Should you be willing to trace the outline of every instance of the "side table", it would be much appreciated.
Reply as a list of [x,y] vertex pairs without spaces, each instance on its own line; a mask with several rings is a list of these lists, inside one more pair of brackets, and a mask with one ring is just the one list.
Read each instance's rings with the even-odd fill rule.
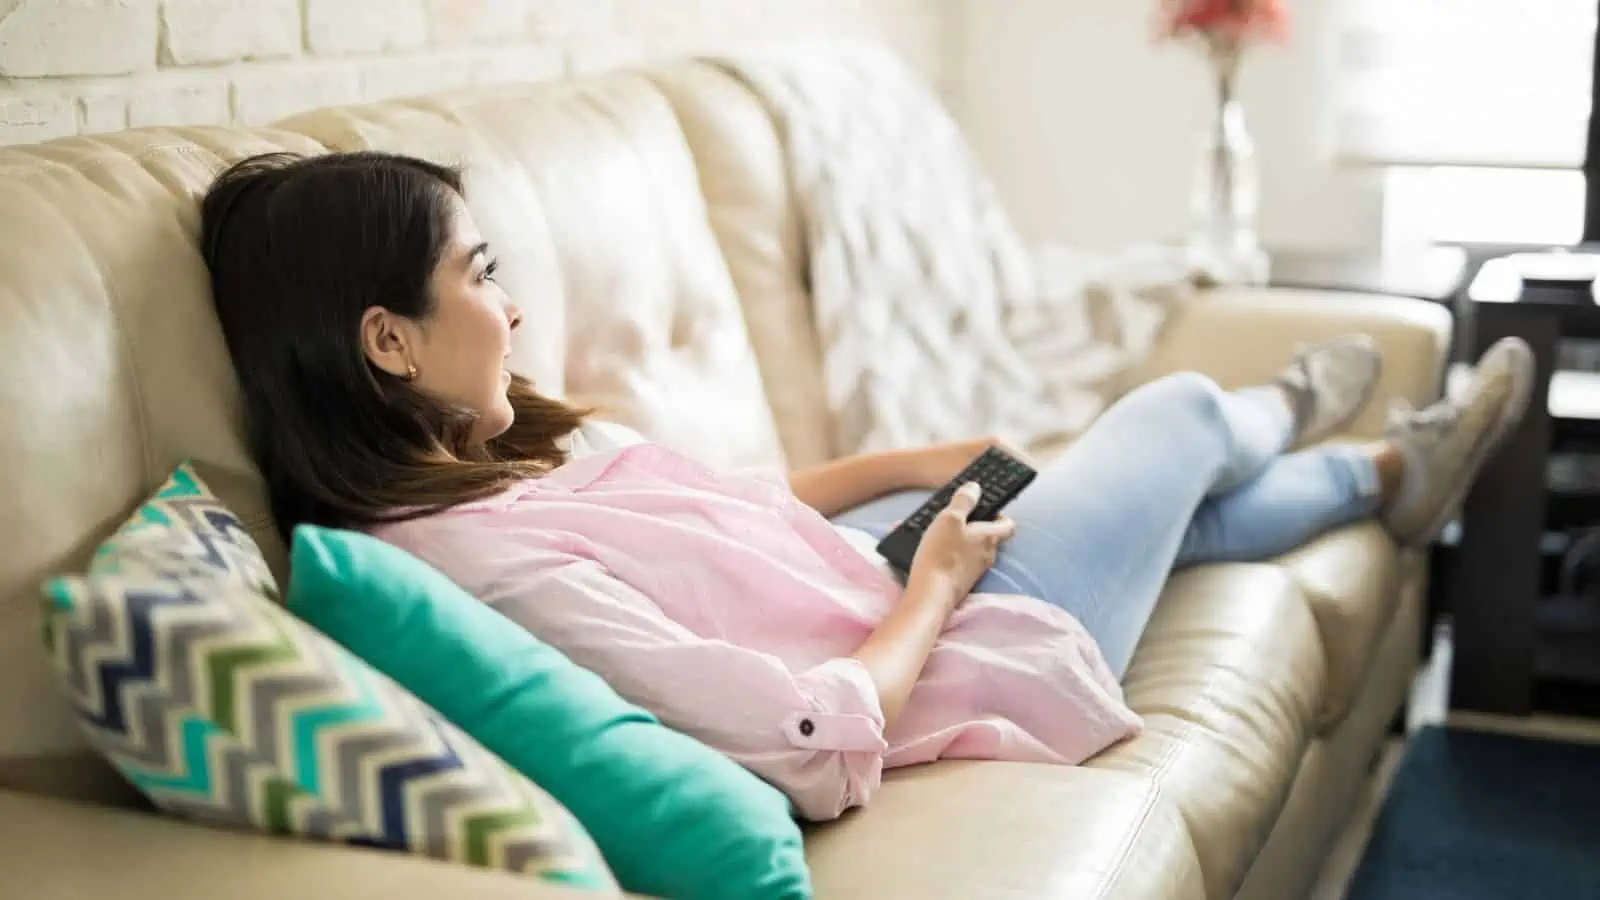
[[1516,336],[1528,341],[1536,360],[1536,383],[1527,414],[1496,456],[1484,468],[1462,507],[1461,539],[1450,565],[1448,607],[1451,616],[1454,650],[1451,707],[1522,716],[1533,710],[1538,672],[1542,549],[1547,519],[1547,464],[1560,419],[1551,412],[1583,419],[1581,389],[1551,391],[1562,339],[1600,339],[1600,307],[1592,299],[1539,289],[1523,289],[1520,278],[1505,263],[1492,260],[1484,264],[1464,296],[1475,320],[1470,349],[1473,358],[1502,337]]

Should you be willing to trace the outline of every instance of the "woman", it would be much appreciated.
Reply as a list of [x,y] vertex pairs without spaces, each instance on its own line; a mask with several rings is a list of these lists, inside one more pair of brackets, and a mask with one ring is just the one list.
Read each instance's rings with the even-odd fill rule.
[[966,522],[976,496],[964,488],[929,529],[902,585],[872,552],[875,538],[984,449],[984,441],[848,457],[778,479],[746,473],[718,474],[538,393],[505,368],[513,329],[530,327],[495,282],[495,265],[464,203],[457,173],[415,159],[367,153],[304,159],[278,154],[241,162],[220,177],[203,202],[203,241],[220,319],[242,382],[253,442],[282,529],[306,523],[368,530],[424,559],[672,725],[723,751],[786,791],[803,817],[826,820],[867,801],[886,767],[957,756],[1075,764],[1139,729],[1117,683],[1174,566],[1272,557],[1340,524],[1377,516],[1400,543],[1421,546],[1435,537],[1496,442],[1518,421],[1529,395],[1530,353],[1518,342],[1493,347],[1460,397],[1419,412],[1401,411],[1384,440],[1292,451],[1336,433],[1359,413],[1378,379],[1379,355],[1367,338],[1341,338],[1302,351],[1273,383],[1229,394],[1198,374],[1171,375],[1135,390],[1111,409],[995,522]]

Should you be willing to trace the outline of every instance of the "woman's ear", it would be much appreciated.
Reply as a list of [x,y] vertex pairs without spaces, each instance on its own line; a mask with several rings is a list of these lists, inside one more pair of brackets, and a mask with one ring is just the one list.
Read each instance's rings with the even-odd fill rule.
[[408,380],[415,377],[416,370],[412,350],[408,343],[411,338],[409,323],[399,316],[382,307],[374,306],[367,309],[362,316],[360,329],[363,352],[370,363],[381,370],[395,377]]

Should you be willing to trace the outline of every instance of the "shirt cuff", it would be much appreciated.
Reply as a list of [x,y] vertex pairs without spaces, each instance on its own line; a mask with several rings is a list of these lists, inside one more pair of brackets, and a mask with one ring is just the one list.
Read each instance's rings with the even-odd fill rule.
[[807,671],[799,679],[802,691],[808,701],[809,708],[790,715],[783,724],[786,737],[794,748],[816,751],[837,751],[882,754],[889,748],[884,734],[885,720],[876,688],[865,668],[858,660],[849,657],[831,660]]

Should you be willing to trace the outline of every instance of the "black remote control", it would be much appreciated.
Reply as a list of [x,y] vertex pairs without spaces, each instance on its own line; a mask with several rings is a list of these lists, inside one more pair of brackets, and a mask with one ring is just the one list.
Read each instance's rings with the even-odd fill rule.
[[982,496],[969,516],[968,521],[990,521],[1026,487],[1033,481],[1037,474],[1034,469],[1001,448],[991,447],[978,457],[880,541],[876,549],[898,572],[907,573],[925,531],[939,513],[946,508],[957,490],[967,482],[977,482],[983,490]]

